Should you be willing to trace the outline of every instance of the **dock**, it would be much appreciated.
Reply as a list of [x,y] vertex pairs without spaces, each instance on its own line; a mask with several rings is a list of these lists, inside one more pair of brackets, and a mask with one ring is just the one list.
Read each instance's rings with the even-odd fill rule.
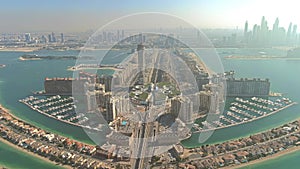
[[58,120],[65,123],[86,129],[90,129],[96,131],[102,131],[103,129],[103,124],[95,124],[98,126],[90,126],[89,123],[89,117],[85,116],[87,115],[83,113],[76,113],[75,108],[77,107],[74,103],[74,98],[69,96],[62,96],[58,95],[54,96],[41,98],[34,96],[30,96],[24,99],[18,101],[26,105],[33,110],[48,117]]
[[215,130],[226,128],[243,124],[251,122],[256,120],[261,119],[274,114],[294,105],[298,102],[294,102],[287,98],[283,98],[274,100],[263,99],[263,98],[252,97],[251,99],[247,99],[237,98],[230,104],[229,110],[225,111],[218,121],[207,122],[207,121],[201,122],[204,127],[198,126],[193,128],[197,131],[192,132],[194,133],[205,132]]

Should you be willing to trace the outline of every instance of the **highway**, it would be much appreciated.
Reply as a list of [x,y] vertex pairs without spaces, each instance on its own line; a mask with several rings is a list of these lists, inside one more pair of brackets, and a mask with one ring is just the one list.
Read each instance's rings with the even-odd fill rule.
[[138,128],[139,128],[134,134],[134,136],[138,135],[136,136],[138,137],[134,137],[134,144],[136,144],[137,143],[136,149],[131,151],[138,151],[135,153],[133,153],[135,156],[131,158],[134,158],[134,162],[132,164],[132,168],[135,169],[142,169],[147,168],[147,164],[148,158],[147,159],[148,143],[148,138],[152,137],[150,136],[152,127],[151,123],[145,123],[146,120],[149,112],[148,111],[143,114],[139,114],[140,120],[141,123],[139,124]]

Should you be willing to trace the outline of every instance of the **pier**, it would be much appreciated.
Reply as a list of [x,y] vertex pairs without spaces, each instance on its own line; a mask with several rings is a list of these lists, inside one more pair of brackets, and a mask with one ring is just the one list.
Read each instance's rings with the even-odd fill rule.
[[124,69],[124,68],[116,64],[114,65],[108,65],[92,64],[78,64],[80,65],[73,66],[68,68],[67,70],[72,71],[85,70],[90,69],[94,69],[98,70],[105,69],[116,70],[120,70]]
[[207,122],[207,121],[202,122],[203,127],[199,126],[195,127],[196,126],[192,127],[196,130],[192,133],[204,132],[208,131],[221,129],[239,125],[257,120],[274,114],[287,108],[296,104],[298,103],[294,102],[287,98],[277,99],[274,101],[266,99],[254,97],[250,98],[252,99],[248,99],[236,98],[230,105],[229,110],[225,111],[218,121]]
[[32,109],[48,117],[76,126],[97,131],[102,131],[103,124],[97,124],[97,126],[89,126],[89,117],[88,117],[83,113],[76,113],[75,110],[76,106],[74,104],[74,98],[72,97],[63,97],[59,95],[55,95],[57,96],[53,96],[46,98],[40,98],[32,96],[30,96],[24,99],[19,100],[19,102],[23,103]]

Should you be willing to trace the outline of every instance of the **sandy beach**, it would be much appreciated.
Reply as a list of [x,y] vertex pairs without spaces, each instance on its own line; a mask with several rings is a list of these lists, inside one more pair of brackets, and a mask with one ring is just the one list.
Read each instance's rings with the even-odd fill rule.
[[10,114],[10,116],[12,116],[14,118],[22,121],[28,123],[27,121],[23,120],[22,120],[10,112],[11,111],[7,109],[0,104],[0,109],[1,109]]
[[[19,151],[23,152],[29,155],[34,156],[34,157],[45,161],[51,163],[55,165],[57,165],[57,163],[48,159],[48,158],[43,157],[36,154],[28,150],[22,148],[6,140],[1,137],[0,136],[0,141],[8,145],[9,146],[14,148],[18,150]],[[64,168],[70,169],[72,168],[71,166],[63,165],[60,164],[58,165]]]
[[[33,156],[42,160],[46,161],[55,165],[57,165],[57,163],[53,161],[49,160],[49,159],[42,156],[36,154],[28,150],[22,148],[6,140],[1,137],[0,138],[0,142],[2,142],[8,145],[9,146],[14,147],[12,148],[18,149],[18,150],[28,154],[29,155]],[[8,112],[9,114],[9,110],[8,110],[1,105],[0,104],[0,108],[6,112]],[[60,166],[64,167],[65,168],[69,169],[73,168],[71,166],[63,165],[60,164]],[[10,113],[11,116],[17,119],[19,118],[16,117]]]
[[223,168],[225,169],[237,169],[243,167],[245,167],[256,164],[267,161],[269,160],[278,158],[284,155],[298,151],[300,151],[300,146],[294,146],[296,147],[292,147],[281,151],[277,153],[266,157],[251,161],[247,163],[239,164],[241,165],[229,166]]
[[13,52],[33,52],[34,51],[42,49],[39,47],[25,47],[23,48],[0,48],[0,51]]
[[[247,163],[243,163],[239,165],[233,165],[224,167],[224,169],[237,169],[243,167],[245,167],[263,162],[273,159],[275,159],[281,156],[298,151],[300,151],[300,146],[295,146],[281,151],[277,153],[266,157],[251,161]],[[35,157],[48,162],[56,165],[57,163],[54,162],[44,157],[38,155],[11,143],[1,137],[0,136],[0,141],[23,152],[31,155]],[[7,112],[13,117],[17,119],[19,119],[19,118],[10,113],[10,111],[2,106],[1,104],[0,107],[0,108],[5,111]],[[61,165],[62,167],[71,169],[73,167],[65,165],[63,166]]]

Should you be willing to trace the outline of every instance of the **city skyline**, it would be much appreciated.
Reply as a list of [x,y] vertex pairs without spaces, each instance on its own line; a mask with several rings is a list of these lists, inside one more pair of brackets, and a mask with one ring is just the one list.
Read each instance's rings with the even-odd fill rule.
[[[299,25],[298,19],[300,16],[296,13],[297,7],[292,0],[275,2],[265,1],[245,1],[241,2],[236,0],[230,0],[225,2],[215,1],[198,1],[194,0],[182,3],[178,0],[172,1],[164,1],[138,2],[131,0],[125,3],[114,1],[110,2],[98,1],[65,1],[61,2],[56,0],[44,3],[34,0],[30,0],[25,2],[17,0],[2,2],[3,9],[0,13],[0,18],[2,21],[0,32],[19,32],[42,31],[80,32],[93,29],[97,29],[110,21],[129,14],[148,12],[157,12],[165,13],[177,16],[191,23],[201,29],[212,28],[229,28],[233,29],[237,28],[242,29],[245,19],[250,23],[256,23],[260,20],[261,16],[265,16],[269,21],[274,22],[277,17],[281,19],[281,25],[287,28],[290,22],[294,22]],[[251,27],[254,25],[248,25]]]
[[262,47],[269,46],[292,45],[297,45],[299,42],[299,35],[297,32],[297,24],[293,24],[291,21],[287,29],[286,28],[281,26],[279,18],[276,18],[275,22],[270,24],[267,19],[263,16],[262,15],[261,23],[259,24],[254,24],[252,29],[248,27],[250,26],[249,25],[248,21],[245,22],[244,29],[244,37],[243,42],[248,45],[253,46],[264,46]]
[[[244,26],[239,29],[199,29],[192,27],[185,27],[180,25],[186,21],[179,20],[179,22],[168,20],[168,22],[172,23],[174,27],[160,27],[158,24],[163,24],[163,22],[159,21],[155,28],[151,29],[151,21],[147,25],[150,29],[144,29],[138,26],[140,22],[134,22],[137,17],[143,21],[146,15],[151,17],[144,20],[150,20],[159,16],[165,21],[171,16],[154,13],[146,14],[130,16],[136,18],[131,20],[126,20],[129,24],[124,29],[117,26],[124,25],[121,21],[113,26],[100,30],[97,37],[98,41],[102,43],[102,47],[109,45],[131,36],[141,31],[150,32],[155,32],[160,31],[164,34],[179,38],[183,38],[185,36],[189,36],[200,35],[200,32],[204,33],[216,47],[234,47],[246,46],[250,47],[261,46],[265,47],[276,46],[298,46],[300,41],[300,36],[297,30],[297,25],[292,22],[289,23],[288,27],[282,25],[281,19],[277,17],[274,23],[264,16],[262,16],[260,22],[249,23],[247,19],[244,23]],[[0,45],[3,45],[7,47],[27,46],[36,47],[45,47],[50,44],[47,48],[53,47],[58,48],[59,44],[61,48],[70,47],[75,47],[82,46],[85,41],[93,34],[95,30],[89,30],[91,31],[71,33],[61,31],[41,32],[29,32],[7,33],[1,33],[0,38]],[[189,35],[182,34],[182,30],[186,30]],[[74,42],[79,44],[74,46]],[[134,25],[129,27],[130,23]],[[176,23],[178,27],[175,27]]]

